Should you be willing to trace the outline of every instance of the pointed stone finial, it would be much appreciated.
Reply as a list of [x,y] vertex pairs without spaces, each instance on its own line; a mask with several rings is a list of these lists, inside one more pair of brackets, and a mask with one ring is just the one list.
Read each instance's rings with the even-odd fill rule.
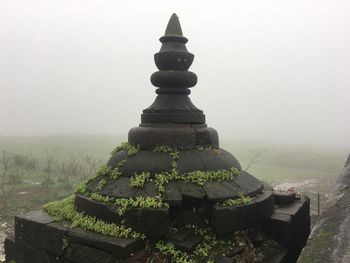
[[174,12],[170,19],[167,26],[165,33],[166,36],[172,35],[173,36],[183,36],[183,35],[180,23],[178,17]]
[[[154,73],[151,78],[151,81],[153,85],[160,88],[156,93],[163,92],[162,88],[171,87],[176,87],[176,93],[184,93],[189,94],[190,92],[187,88],[193,87],[197,82],[197,76],[192,72],[188,71],[194,59],[194,55],[188,52],[185,43],[189,40],[183,36],[181,26],[177,16],[174,12],[169,21],[165,33],[160,39],[162,46],[159,52],[154,55],[155,62],[157,67],[160,71]],[[167,88],[165,92],[169,91]]]
[[186,49],[187,38],[183,36],[181,25],[175,12],[171,17],[168,23],[165,31],[165,35],[160,38],[162,46],[159,52],[154,55],[155,64],[159,70],[151,75],[151,83],[158,88],[156,92],[158,95],[154,103],[148,108],[143,111],[142,118],[142,123],[182,123],[201,124],[205,123],[205,117],[202,111],[195,107],[188,96],[190,92],[189,88],[195,86],[197,82],[197,78],[196,74],[188,70],[193,62],[194,56]]
[[[188,40],[187,38],[183,36],[183,34],[181,26],[177,15],[174,13],[171,17],[166,28],[164,36],[161,37],[160,40],[161,43],[165,43],[171,41],[172,41],[185,44]],[[183,45],[184,48],[187,52],[185,45]],[[162,52],[163,48],[163,46],[161,50]]]

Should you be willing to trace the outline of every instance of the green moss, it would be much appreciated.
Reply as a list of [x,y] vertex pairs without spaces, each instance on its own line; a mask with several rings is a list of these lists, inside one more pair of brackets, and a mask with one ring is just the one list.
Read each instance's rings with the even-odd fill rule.
[[179,175],[176,162],[174,162],[173,167],[171,173],[166,172],[159,174],[155,174],[155,184],[158,188],[159,193],[163,193],[165,190],[165,185],[169,182],[173,180],[183,180],[187,182],[191,182],[196,184],[202,186],[206,183],[212,181],[216,181],[233,180],[234,177],[238,175],[239,171],[238,169],[233,167],[228,170],[201,171],[195,171]]
[[[178,166],[177,161],[179,158],[179,151],[163,145],[164,146],[159,146],[155,147],[153,151],[156,152],[168,153],[172,158],[172,165],[171,172],[166,172],[159,174],[155,174],[155,183],[158,188],[159,192],[162,193],[165,191],[165,184],[173,180],[183,180],[187,182],[191,182],[203,186],[206,182],[213,181],[233,180],[234,177],[238,175],[239,171],[238,169],[233,167],[228,170],[201,171],[195,171],[183,174],[180,175],[178,171]],[[206,148],[203,146],[195,146],[200,150],[218,150],[214,147],[210,147]]]
[[213,248],[213,246],[211,244],[207,243],[204,242],[204,243],[198,245],[193,253],[196,256],[202,258],[206,258],[208,257],[210,252]]
[[207,182],[211,181],[215,181],[232,180],[237,174],[238,176],[239,170],[233,167],[228,170],[224,170],[204,171],[196,171],[187,173],[183,175],[182,176],[185,180],[202,186],[203,185]]
[[135,146],[130,144],[126,142],[122,143],[121,144],[121,145],[116,147],[111,153],[112,154],[114,154],[119,151],[123,150],[127,151],[128,155],[130,156],[136,154],[140,151],[140,149],[139,145]]
[[87,180],[80,182],[77,187],[75,191],[76,192],[81,194],[84,195],[88,192],[87,188],[87,184],[91,181],[90,180]]
[[119,165],[118,167],[114,169],[111,167],[107,165],[104,165],[98,170],[96,178],[97,177],[101,176],[102,177],[109,177],[115,179],[117,179],[121,174],[121,172],[119,170]]
[[252,200],[251,197],[243,195],[244,194],[240,193],[239,194],[238,198],[229,199],[224,201],[225,202],[219,203],[218,204],[218,205],[223,206],[235,206],[242,205],[246,204],[251,203]]
[[57,220],[67,220],[71,222],[70,228],[79,227],[85,230],[92,231],[103,235],[115,237],[126,238],[130,238],[130,237],[139,239],[144,238],[144,235],[135,232],[130,228],[128,228],[123,225],[118,225],[111,223],[107,223],[94,217],[84,215],[75,210],[74,203],[74,196],[71,196],[59,201],[55,201],[47,204],[43,207],[46,212],[52,216],[56,217]]
[[168,204],[163,202],[161,197],[160,196],[150,197],[143,197],[139,196],[141,197],[129,198],[130,199],[123,198],[119,198],[115,200],[115,204],[118,205],[118,211],[120,216],[124,215],[124,214],[127,209],[134,208],[158,208],[169,207],[169,205]]
[[[120,175],[121,177],[120,167],[122,167],[126,161],[127,160],[122,160],[124,161],[119,162],[116,168],[114,170],[111,166],[105,165],[101,166],[94,177],[90,178],[79,183],[75,191],[76,192],[85,195],[89,192],[88,191],[87,186],[90,182],[99,177],[109,177],[113,179],[117,179]],[[106,178],[101,178],[96,188],[96,190],[101,190],[107,183],[108,182],[104,179]]]
[[170,147],[165,145],[160,145],[162,146],[156,146],[153,150],[153,152],[168,153],[170,153],[174,151],[175,150]]
[[103,190],[102,189],[107,183],[107,182],[103,177],[99,182],[97,188],[95,189],[99,190]]
[[179,157],[179,151],[175,150],[169,153],[169,154],[173,159],[175,162]]
[[135,175],[131,177],[130,181],[130,185],[134,187],[143,187],[146,181],[150,179],[150,173],[148,172],[143,172],[140,174],[135,174]]
[[[193,225],[187,225],[185,228],[194,230],[194,235],[202,237],[202,242],[196,247],[194,251],[190,254],[185,253],[176,249],[174,245],[170,242],[167,243],[163,241],[156,242],[155,248],[163,255],[168,257],[171,262],[186,262],[197,263],[202,262],[213,263],[216,255],[224,255],[226,254],[235,247],[235,242],[232,240],[217,240],[216,238],[214,229],[210,228],[199,228]],[[176,228],[170,228],[172,233],[180,231]]]
[[111,198],[110,197],[101,195],[97,193],[90,193],[88,196],[90,199],[101,202],[107,203],[111,201]]
[[158,241],[155,246],[156,249],[162,254],[171,258],[171,262],[176,263],[194,263],[197,261],[192,260],[187,253],[177,250],[173,244],[169,242],[167,243],[163,241]]
[[167,173],[163,173],[161,174],[155,174],[155,180],[154,182],[158,189],[159,193],[163,193],[165,190],[165,184],[169,183],[168,182],[168,180],[171,176],[171,174]]

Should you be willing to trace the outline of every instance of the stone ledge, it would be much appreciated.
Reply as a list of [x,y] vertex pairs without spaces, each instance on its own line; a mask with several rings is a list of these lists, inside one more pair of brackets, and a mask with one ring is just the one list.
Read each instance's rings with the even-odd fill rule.
[[235,206],[223,206],[213,205],[213,223],[216,233],[221,235],[248,228],[248,227],[259,223],[271,216],[273,212],[274,206],[273,196],[273,192],[266,190],[259,196],[253,199],[251,203],[245,205]]
[[16,217],[15,232],[15,238],[7,237],[6,254],[8,254],[6,260],[16,260],[16,263],[50,263],[54,262],[67,263],[90,263],[103,262],[114,263],[118,260],[127,258],[131,254],[145,247],[145,241],[129,238],[116,238],[104,236],[93,232],[83,230],[79,228],[71,229],[67,227],[68,223],[64,221],[54,222],[54,218],[42,211],[36,211],[31,213],[22,215]]

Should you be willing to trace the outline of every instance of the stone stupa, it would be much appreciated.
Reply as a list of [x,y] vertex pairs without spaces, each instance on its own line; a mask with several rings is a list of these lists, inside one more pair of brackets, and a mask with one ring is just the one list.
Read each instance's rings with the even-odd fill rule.
[[[210,229],[216,240],[226,240],[237,231],[265,225],[267,230],[272,224],[271,217],[274,213],[275,205],[273,190],[247,172],[243,171],[239,162],[231,153],[219,147],[218,132],[206,125],[204,112],[193,105],[189,97],[190,89],[197,84],[197,75],[189,70],[195,56],[186,49],[187,40],[184,36],[177,16],[172,14],[164,35],[159,39],[162,44],[160,51],[154,55],[155,64],[159,70],[151,75],[151,82],[156,88],[157,97],[152,105],[143,111],[140,125],[129,130],[128,141],[115,149],[106,166],[102,167],[95,177],[82,184],[74,195],[64,204],[58,202],[47,206],[45,211],[33,212],[16,218],[16,234],[15,239],[8,238],[6,250],[8,260],[15,259],[17,263],[66,262],[144,262],[129,258],[144,248],[146,244],[159,241],[169,242],[182,252],[192,253],[203,241],[204,237],[196,234],[196,229]],[[308,202],[305,198],[294,212],[304,209],[308,213]],[[287,204],[295,204],[294,197]],[[72,221],[75,228],[69,228]],[[61,220],[56,223],[55,216]],[[308,220],[303,214],[303,221]],[[67,208],[67,203],[73,206]]]

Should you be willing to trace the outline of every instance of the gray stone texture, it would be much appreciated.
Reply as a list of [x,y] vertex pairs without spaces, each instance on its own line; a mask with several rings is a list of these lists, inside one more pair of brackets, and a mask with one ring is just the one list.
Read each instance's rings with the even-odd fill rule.
[[300,200],[296,200],[291,204],[280,206],[276,208],[273,215],[269,218],[265,224],[265,231],[270,235],[277,241],[288,249],[287,257],[287,262],[295,262],[299,255],[307,240],[310,233],[310,201],[307,196],[303,196]]
[[334,204],[324,211],[322,213],[313,229],[305,248],[304,248],[298,261],[298,263],[318,262],[321,263],[341,263],[350,262],[350,193],[350,154],[338,179],[335,191],[333,192]]
[[130,254],[140,250],[145,246],[144,241],[128,238],[114,238],[83,230],[78,228],[72,229],[67,227],[68,223],[64,221],[58,222],[54,222],[52,217],[42,211],[37,211],[16,217],[15,230],[15,237],[8,237],[6,243],[6,261],[14,260],[18,263],[51,263],[55,262],[64,263],[89,263],[106,262],[115,263],[124,258],[128,258]]

